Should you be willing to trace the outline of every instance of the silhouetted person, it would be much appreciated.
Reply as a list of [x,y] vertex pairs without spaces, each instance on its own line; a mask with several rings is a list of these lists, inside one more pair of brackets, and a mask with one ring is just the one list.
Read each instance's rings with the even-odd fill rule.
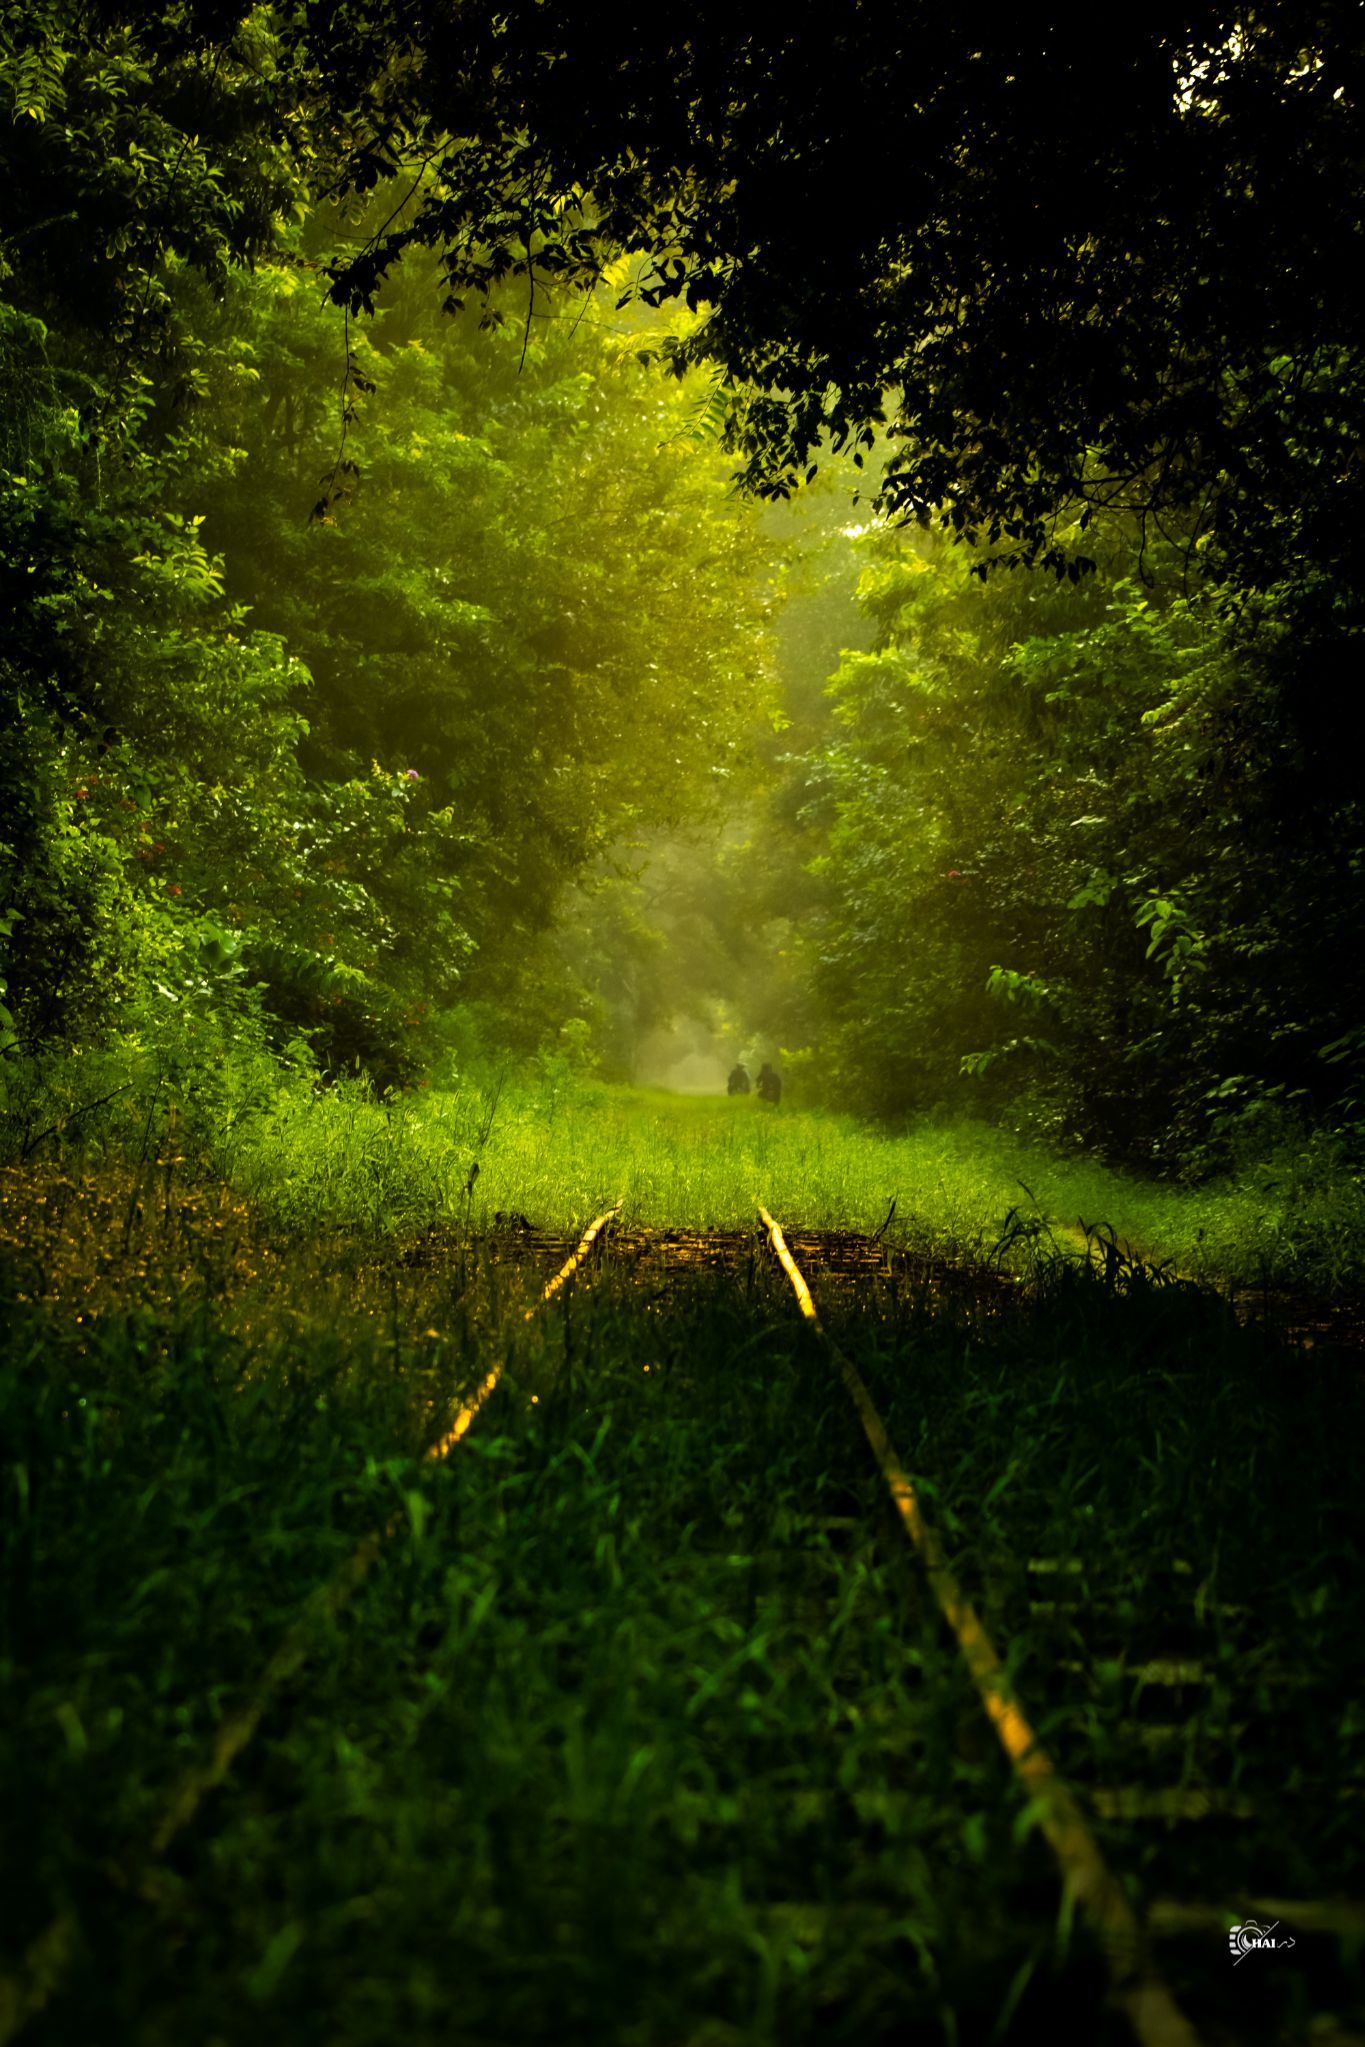
[[741,1063],[737,1063],[729,1074],[727,1082],[727,1094],[732,1096],[741,1094],[748,1095],[751,1091],[751,1080],[746,1067]]
[[768,1062],[765,1062],[758,1076],[756,1085],[759,1098],[765,1101],[776,1103],[780,1101],[782,1087],[781,1078]]

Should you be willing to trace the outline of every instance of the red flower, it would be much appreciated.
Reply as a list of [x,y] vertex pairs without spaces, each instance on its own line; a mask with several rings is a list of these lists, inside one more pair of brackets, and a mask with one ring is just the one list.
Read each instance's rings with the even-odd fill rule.
[[179,897],[182,893],[181,885],[174,883],[167,883],[166,888],[168,895]]

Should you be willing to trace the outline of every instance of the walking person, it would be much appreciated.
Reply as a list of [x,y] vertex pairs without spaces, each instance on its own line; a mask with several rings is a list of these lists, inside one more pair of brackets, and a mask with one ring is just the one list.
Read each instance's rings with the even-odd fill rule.
[[730,1072],[727,1082],[727,1095],[748,1095],[751,1091],[751,1080],[747,1069],[742,1062],[738,1062]]
[[764,1062],[757,1079],[757,1093],[762,1100],[776,1104],[781,1099],[782,1084],[780,1076],[769,1063]]

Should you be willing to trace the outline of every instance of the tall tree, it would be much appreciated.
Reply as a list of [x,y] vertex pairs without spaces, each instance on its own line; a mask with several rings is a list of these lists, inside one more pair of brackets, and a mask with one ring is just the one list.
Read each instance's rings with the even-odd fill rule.
[[[565,884],[645,811],[662,821],[721,787],[761,664],[762,579],[749,520],[729,492],[728,463],[688,431],[698,398],[641,365],[641,323],[540,301],[534,328],[480,333],[472,316],[450,319],[412,266],[376,325],[348,333],[300,225],[345,140],[307,72],[283,67],[275,21],[267,13],[47,2],[0,12],[0,155],[12,195],[0,239],[0,355],[10,398],[0,433],[0,581],[12,625],[0,657],[0,991],[0,1044],[90,1034],[120,1016],[138,990],[204,985],[204,964],[224,960],[264,985],[275,1011],[324,1033],[335,1055],[401,1071],[392,1049],[413,1018],[542,933]],[[384,188],[328,226],[341,246],[403,210],[403,191]]]

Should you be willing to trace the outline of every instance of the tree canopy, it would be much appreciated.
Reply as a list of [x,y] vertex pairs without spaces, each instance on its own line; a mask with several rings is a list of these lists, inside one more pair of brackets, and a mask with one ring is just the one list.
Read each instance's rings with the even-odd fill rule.
[[884,506],[985,543],[981,557],[1082,571],[1090,517],[1116,508],[1172,523],[1190,544],[1209,539],[1243,581],[1277,580],[1286,555],[1356,583],[1353,540],[1365,488],[1365,364],[1358,278],[1365,255],[1359,206],[1365,18],[1346,0],[1272,6],[1159,5],[1113,36],[1069,8],[998,17],[899,0],[862,0],[836,16],[801,0],[781,15],[714,1],[612,17],[588,0],[381,0],[362,9],[341,3],[304,6],[289,33],[345,120],[337,183],[353,191],[423,165],[423,203],[337,267],[336,294],[361,308],[405,249],[435,246],[454,299],[521,277],[529,311],[542,284],[590,284],[620,249],[647,252],[641,295],[705,309],[704,320],[675,344],[677,362],[711,362],[726,381],[731,435],[758,490],[782,493],[826,444],[864,446],[885,417],[899,450],[881,486]]

